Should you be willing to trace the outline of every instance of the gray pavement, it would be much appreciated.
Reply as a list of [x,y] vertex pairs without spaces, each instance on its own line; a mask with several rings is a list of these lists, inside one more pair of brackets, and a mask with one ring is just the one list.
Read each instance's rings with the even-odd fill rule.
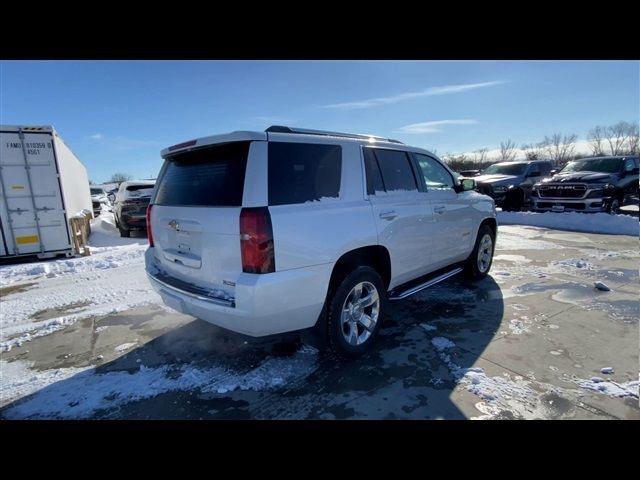
[[[1,355],[4,362],[31,362],[33,381],[57,371],[60,378],[29,395],[2,405],[1,418],[246,419],[461,419],[470,418],[521,419],[640,419],[637,384],[639,367],[638,238],[563,232],[530,227],[500,226],[498,246],[490,277],[470,286],[455,278],[403,301],[391,303],[388,318],[376,347],[362,359],[341,363],[331,356],[300,345],[294,335],[261,339],[243,337],[155,305],[80,321],[56,333],[34,339]],[[610,293],[593,289],[594,280],[604,281],[611,289]],[[600,373],[604,367],[613,367],[614,374]]]

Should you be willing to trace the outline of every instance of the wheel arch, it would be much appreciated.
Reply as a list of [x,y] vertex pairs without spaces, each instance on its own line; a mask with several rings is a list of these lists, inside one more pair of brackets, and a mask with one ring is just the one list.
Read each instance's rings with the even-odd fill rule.
[[391,265],[390,256],[387,248],[381,245],[369,245],[348,251],[342,254],[335,263],[330,277],[329,288],[332,292],[338,283],[358,266],[368,266],[376,270],[382,279],[384,286],[388,289],[391,279]]

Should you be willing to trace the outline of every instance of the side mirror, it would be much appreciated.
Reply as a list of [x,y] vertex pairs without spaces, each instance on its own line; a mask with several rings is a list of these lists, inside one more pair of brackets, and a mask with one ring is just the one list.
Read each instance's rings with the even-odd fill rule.
[[550,175],[554,175],[560,171],[557,169],[552,169],[549,173]]
[[534,172],[530,172],[525,176],[528,178],[533,177],[537,177],[541,176],[541,175],[540,171],[532,171]]
[[458,181],[460,182],[454,186],[454,190],[458,193],[465,191],[475,190],[476,188],[476,182],[474,179],[470,178],[462,178]]
[[115,202],[115,194],[111,193],[107,195],[108,198],[112,203]]

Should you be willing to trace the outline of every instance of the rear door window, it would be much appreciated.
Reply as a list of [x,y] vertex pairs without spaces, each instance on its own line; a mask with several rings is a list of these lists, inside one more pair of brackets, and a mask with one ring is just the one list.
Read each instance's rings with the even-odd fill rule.
[[158,182],[155,204],[169,206],[193,206],[226,207],[241,206],[243,194],[246,165],[250,142],[234,142],[200,149],[178,154],[167,159],[165,171]]
[[[401,151],[377,149],[370,149],[377,162],[381,176],[384,188],[387,192],[396,191],[418,191],[418,186],[410,160],[406,152]],[[370,170],[375,177],[375,170],[371,166]],[[372,180],[374,183],[378,181],[374,178]],[[365,153],[365,162],[367,157]]]
[[369,195],[375,195],[376,192],[384,192],[385,188],[382,180],[382,176],[374,153],[371,148],[364,148],[363,151],[364,155],[366,179],[367,181],[367,191]]
[[315,144],[280,142],[268,142],[268,187],[269,205],[276,205],[297,204],[329,198],[337,198],[339,194],[341,181],[342,149],[339,145]]

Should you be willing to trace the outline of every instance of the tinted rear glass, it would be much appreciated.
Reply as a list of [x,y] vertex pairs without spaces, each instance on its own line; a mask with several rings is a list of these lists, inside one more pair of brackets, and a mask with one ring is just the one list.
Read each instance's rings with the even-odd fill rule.
[[363,149],[365,164],[365,169],[367,180],[367,191],[369,195],[373,195],[377,192],[384,192],[385,190],[380,171],[372,149],[370,148],[365,148]]
[[131,185],[126,187],[126,190],[129,191],[136,191],[140,190],[153,189],[153,185],[147,185]]
[[154,204],[170,206],[241,206],[242,200],[247,158],[250,142],[235,142],[216,146],[204,148],[176,155],[167,160],[166,168],[162,177],[159,181]]
[[268,192],[270,205],[296,204],[333,197],[338,197],[340,188],[342,151],[340,146],[335,145],[269,142],[268,153]]
[[408,157],[405,152],[399,151],[377,149],[373,149],[380,168],[384,185],[387,192],[398,190],[406,190],[410,191],[418,189],[415,177]]

